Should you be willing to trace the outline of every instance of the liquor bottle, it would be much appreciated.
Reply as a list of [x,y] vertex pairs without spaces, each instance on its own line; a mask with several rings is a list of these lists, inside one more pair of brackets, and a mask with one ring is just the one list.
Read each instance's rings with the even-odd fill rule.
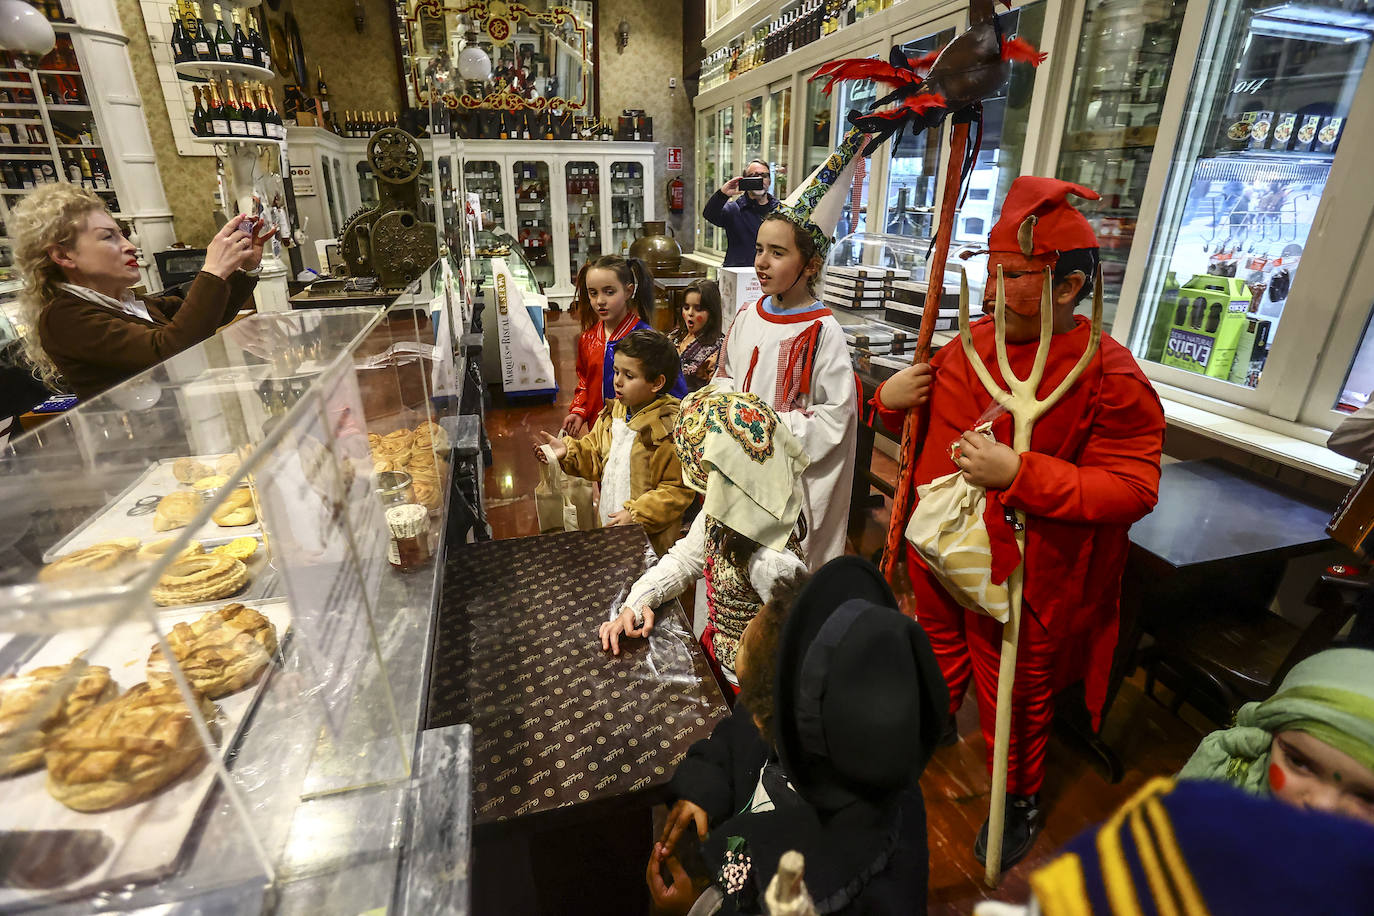
[[266,134],[263,129],[262,122],[253,98],[253,89],[245,84],[241,89],[241,110],[247,136],[265,139]]
[[220,61],[229,62],[235,62],[233,43],[231,35],[224,23],[223,14],[219,4],[214,4],[213,8],[216,19],[216,24],[214,38],[214,44],[217,56]]
[[229,135],[228,117],[222,100],[219,94],[216,83],[212,81],[209,85],[208,90],[210,97],[210,104],[207,112],[210,129],[209,136],[220,137]]
[[202,15],[202,9],[199,3],[192,2],[192,14],[194,18],[194,38],[193,42],[196,58],[203,61],[214,61],[218,59],[216,49]]
[[257,12],[250,12],[248,39],[252,52],[251,62],[257,66],[270,69],[270,54],[261,32],[257,29]]
[[238,62],[247,64],[252,62],[252,52],[238,14],[238,10],[232,10],[231,15],[233,29],[231,44],[234,59]]
[[184,31],[183,25],[175,6],[170,6],[169,11],[173,26],[170,42],[175,63],[181,63],[192,59],[190,52],[190,43]]
[[111,186],[111,179],[109,171],[107,167],[97,153],[93,151],[89,153],[91,164],[91,168],[96,186],[98,190],[108,190]]
[[317,65],[317,75],[316,94],[319,98],[322,118],[327,118],[330,113],[327,84],[323,77],[321,68]]
[[237,94],[236,86],[232,80],[226,80],[226,95],[227,99],[226,112],[230,135],[236,137],[248,137],[247,128]]
[[498,139],[503,140],[508,139],[508,135],[504,113],[502,113],[500,120],[500,128],[498,136]]
[[208,113],[201,94],[200,86],[193,86],[193,93],[195,100],[195,107],[193,113],[193,128],[196,136],[203,137],[208,135],[207,125]]
[[81,151],[79,155],[79,162],[78,169],[81,180],[77,183],[84,187],[88,186],[92,188],[96,187],[93,170],[86,151]]

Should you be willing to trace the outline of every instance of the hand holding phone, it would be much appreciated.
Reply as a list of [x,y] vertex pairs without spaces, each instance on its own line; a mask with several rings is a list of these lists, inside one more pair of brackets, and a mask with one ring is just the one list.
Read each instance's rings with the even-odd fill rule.
[[741,176],[738,180],[737,186],[739,190],[744,192],[755,191],[763,191],[767,184],[767,179],[763,176]]

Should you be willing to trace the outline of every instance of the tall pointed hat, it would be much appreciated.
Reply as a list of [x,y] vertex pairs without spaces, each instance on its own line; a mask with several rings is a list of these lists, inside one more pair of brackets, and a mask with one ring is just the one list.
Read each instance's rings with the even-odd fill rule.
[[835,229],[849,193],[860,156],[859,151],[865,135],[858,128],[851,128],[841,139],[837,146],[824,163],[811,173],[779,207],[776,212],[809,234],[815,244],[817,252],[823,260],[830,247]]

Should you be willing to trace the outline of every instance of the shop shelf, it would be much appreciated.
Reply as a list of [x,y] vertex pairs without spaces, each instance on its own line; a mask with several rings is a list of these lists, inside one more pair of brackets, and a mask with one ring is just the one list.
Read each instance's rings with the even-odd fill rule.
[[49,104],[45,107],[51,112],[63,113],[70,112],[92,112],[91,106],[87,105],[73,104]]
[[0,104],[0,109],[12,109],[35,110],[39,110],[39,104],[32,102],[5,102]]
[[68,144],[60,143],[56,145],[60,149],[102,149],[102,144]]
[[221,61],[188,61],[174,64],[174,68],[177,73],[183,75],[201,77],[217,76],[227,74],[235,77],[265,80],[271,80],[275,78],[272,70],[254,65]]
[[273,139],[253,137],[192,137],[192,142],[207,145],[227,145],[234,144],[267,145],[280,147],[285,145],[284,141]]

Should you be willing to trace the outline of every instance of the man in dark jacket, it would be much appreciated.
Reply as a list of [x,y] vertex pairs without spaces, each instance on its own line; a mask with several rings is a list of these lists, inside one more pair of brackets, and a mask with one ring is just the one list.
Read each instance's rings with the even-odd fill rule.
[[739,193],[739,177],[733,177],[712,195],[703,209],[703,218],[727,231],[727,248],[722,267],[751,267],[754,263],[756,235],[764,218],[780,204],[770,193],[771,181],[769,165],[755,158],[745,167],[744,177],[764,177],[765,183],[761,190],[747,192],[740,199],[730,199]]
[[[664,913],[762,913],[767,890],[784,852],[797,849],[805,858],[804,881],[818,912],[873,916],[924,913],[929,870],[924,805],[917,781],[937,743],[946,719],[947,690],[921,626],[898,611],[891,591],[872,564],[852,556],[837,558],[818,570],[787,607],[772,599],[746,629],[735,668],[743,690],[731,716],[689,750],[670,783],[677,798],[646,875],[657,908]],[[688,875],[674,852],[684,833],[702,838],[707,875]]]

